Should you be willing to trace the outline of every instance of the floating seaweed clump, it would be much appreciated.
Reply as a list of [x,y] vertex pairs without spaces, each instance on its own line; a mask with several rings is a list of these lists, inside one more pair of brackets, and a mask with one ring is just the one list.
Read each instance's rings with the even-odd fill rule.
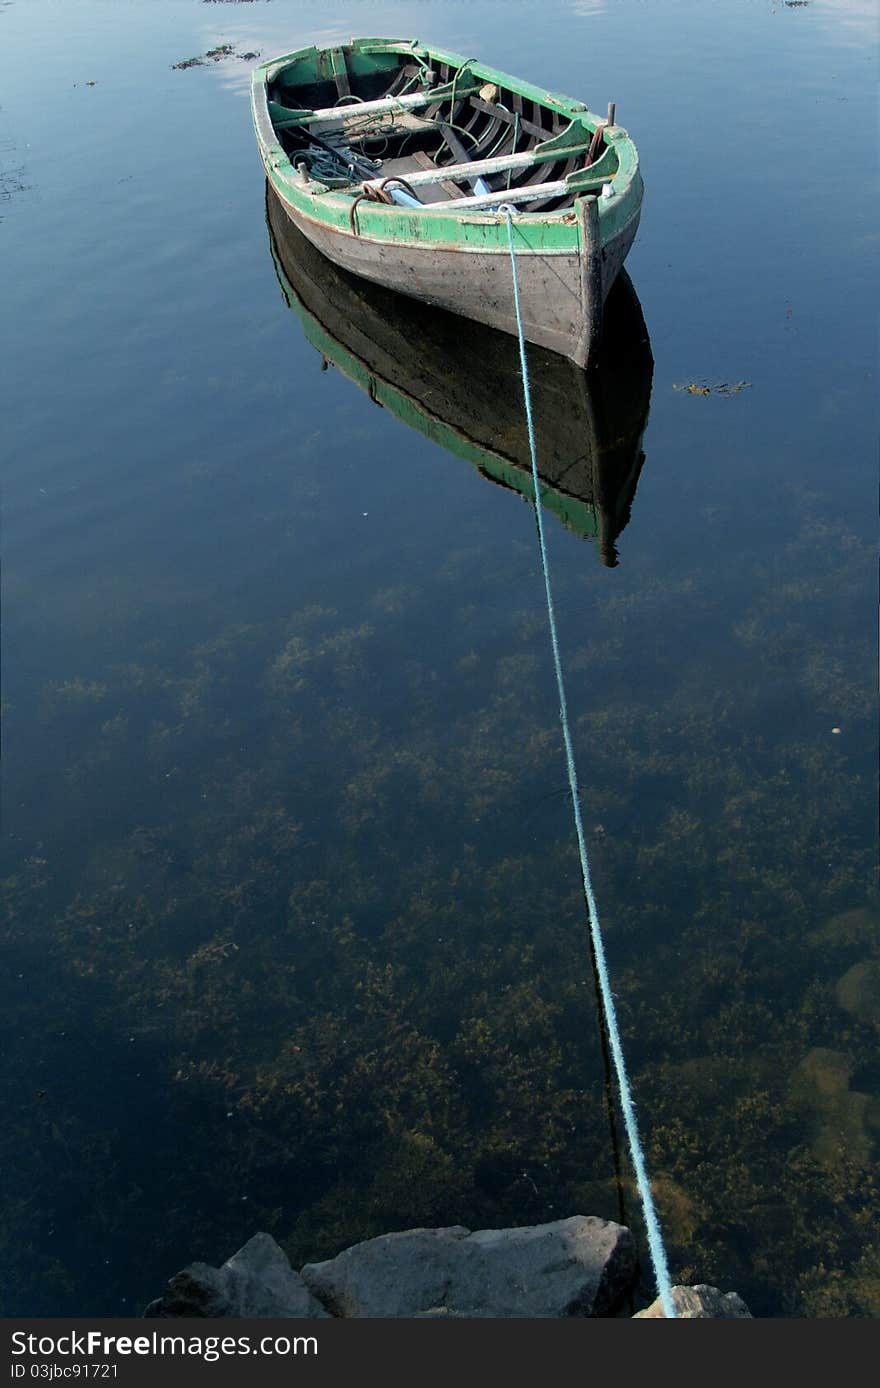
[[[257,51],[236,52],[235,46],[227,43],[218,45],[201,55],[188,58],[171,65],[171,70],[185,70],[209,63],[217,63],[233,58],[243,61],[255,61],[261,54]],[[238,0],[239,4],[243,0]]]
[[681,392],[685,392],[692,395],[705,396],[716,394],[728,397],[739,394],[750,387],[751,383],[747,381],[742,380],[735,382],[722,382],[711,384],[696,382],[690,382],[682,384],[673,384],[673,390]]

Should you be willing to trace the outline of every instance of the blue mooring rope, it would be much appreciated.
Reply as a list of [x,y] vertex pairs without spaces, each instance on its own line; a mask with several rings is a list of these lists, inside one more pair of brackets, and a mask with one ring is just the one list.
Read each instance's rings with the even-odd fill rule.
[[589,865],[580,807],[577,775],[570,729],[546,547],[530,388],[519,296],[511,208],[503,206],[506,216],[523,387],[535,499],[535,509],[566,760],[589,924],[608,1036],[614,1063],[621,1106],[640,1198],[642,1203],[648,1243],[658,1292],[665,1318],[677,1318],[664,1245],[648,1177],[621,1040]]

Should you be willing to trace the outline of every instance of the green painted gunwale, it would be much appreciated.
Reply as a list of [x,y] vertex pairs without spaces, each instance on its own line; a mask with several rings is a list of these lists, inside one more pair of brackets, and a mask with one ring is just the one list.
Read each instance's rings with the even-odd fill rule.
[[[272,124],[268,106],[268,83],[289,68],[296,68],[297,84],[318,76],[320,62],[329,63],[334,48],[308,47],[268,61],[255,69],[252,82],[252,106],[255,129],[266,174],[279,196],[302,217],[351,236],[349,217],[352,197],[340,191],[311,191],[296,174]],[[495,253],[507,249],[506,219],[497,211],[466,210],[446,214],[441,210],[419,211],[362,201],[357,208],[359,238],[384,244]],[[590,136],[602,119],[579,101],[543,89],[489,66],[441,48],[419,46],[417,41],[361,38],[343,46],[353,71],[369,71],[368,63],[378,68],[383,54],[414,54],[428,63],[437,62],[459,67],[466,62],[468,75],[499,85],[583,125]],[[642,186],[637,150],[626,129],[614,126],[605,138],[612,143],[619,167],[609,179],[616,196],[598,200],[600,235],[604,245],[617,236],[641,208]],[[519,250],[551,254],[573,254],[579,251],[580,233],[574,209],[553,213],[518,213],[514,219]]]

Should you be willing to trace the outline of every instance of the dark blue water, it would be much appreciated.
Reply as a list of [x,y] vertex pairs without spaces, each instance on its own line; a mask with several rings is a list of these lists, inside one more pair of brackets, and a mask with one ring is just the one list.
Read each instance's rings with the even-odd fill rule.
[[645,459],[614,569],[600,564],[596,544],[553,522],[551,559],[596,885],[641,1121],[675,1278],[740,1290],[758,1315],[875,1316],[880,1312],[875,1181],[878,1130],[875,665],[876,198],[874,194],[877,19],[868,0],[496,4],[306,4],[17,0],[0,8],[4,530],[4,866],[8,909],[3,987],[3,1308],[6,1314],[120,1314],[139,1309],[186,1260],[221,1261],[258,1227],[270,1230],[300,1263],[387,1229],[452,1222],[484,1227],[619,1210],[532,515],[520,499],[413,431],[320,361],[285,302],[272,264],[243,57],[172,71],[222,42],[262,57],[363,32],[414,35],[616,111],[640,147],[646,190],[642,227],[628,262],[655,356]]

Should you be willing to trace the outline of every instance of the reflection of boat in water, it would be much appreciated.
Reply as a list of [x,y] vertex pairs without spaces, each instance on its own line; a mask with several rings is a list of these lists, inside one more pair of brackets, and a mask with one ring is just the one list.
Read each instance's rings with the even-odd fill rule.
[[[333,364],[403,422],[474,465],[488,478],[534,499],[516,339],[504,333],[417,302],[341,270],[325,258],[292,225],[271,187],[267,185],[267,217],[274,263],[286,301],[300,319],[307,338],[322,356],[322,365]],[[606,304],[602,345],[595,367],[587,372],[564,357],[530,345],[528,353],[543,504],[576,533],[596,538],[603,563],[617,564],[616,538],[627,523],[644,457],[641,441],[648,414],[654,362],[639,302],[628,276],[622,270]]]

